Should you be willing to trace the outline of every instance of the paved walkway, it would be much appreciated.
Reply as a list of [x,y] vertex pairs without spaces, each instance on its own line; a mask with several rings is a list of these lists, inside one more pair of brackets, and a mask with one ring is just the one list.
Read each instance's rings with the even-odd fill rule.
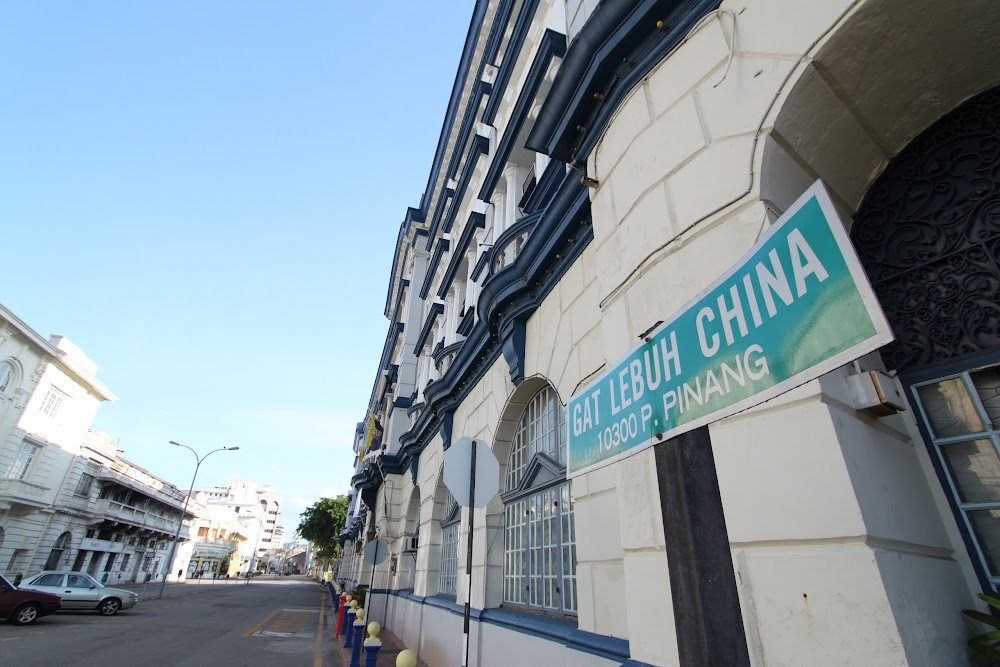
[[[349,667],[352,653],[352,649],[343,647],[345,636],[341,635],[338,640],[335,636],[337,619],[337,615],[333,610],[329,592],[325,584],[321,584],[327,592],[324,596],[330,620],[326,637],[328,644],[332,650],[327,652],[332,667]],[[406,648],[402,641],[388,629],[383,627],[379,634],[382,645],[378,653],[376,667],[395,667],[395,662],[399,653]],[[428,667],[427,663],[420,659],[418,654],[417,667]],[[360,665],[365,666],[365,655],[362,649],[360,660]]]
[[[382,642],[382,647],[379,651],[376,667],[394,667],[397,655],[406,648],[398,638],[390,632],[384,629],[378,634]],[[334,653],[334,659],[339,656],[340,663],[333,662],[333,667],[349,667],[352,649],[343,648],[343,634],[338,645],[339,650]],[[428,664],[418,658],[418,667],[428,667]],[[365,666],[365,657],[362,651],[360,664]]]

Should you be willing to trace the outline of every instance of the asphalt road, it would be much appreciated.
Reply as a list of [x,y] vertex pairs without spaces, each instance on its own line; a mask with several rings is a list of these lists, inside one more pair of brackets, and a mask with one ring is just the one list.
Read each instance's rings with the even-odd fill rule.
[[339,665],[339,657],[331,632],[328,640],[325,632],[331,625],[322,586],[303,577],[259,578],[246,585],[242,582],[167,585],[163,598],[156,601],[157,586],[129,587],[141,595],[138,607],[104,618],[93,612],[61,612],[39,619],[34,625],[22,627],[0,622],[0,665],[51,665],[84,666],[95,665],[246,666],[271,665],[304,666]]

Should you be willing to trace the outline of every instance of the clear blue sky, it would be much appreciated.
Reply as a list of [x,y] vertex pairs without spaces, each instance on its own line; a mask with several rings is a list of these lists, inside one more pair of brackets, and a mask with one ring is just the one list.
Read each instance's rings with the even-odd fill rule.
[[126,458],[184,489],[190,481],[195,457],[166,443],[173,439],[203,452],[225,445],[239,445],[240,452],[213,454],[200,469],[198,485],[220,485],[235,476],[275,486],[285,499],[282,522],[292,534],[305,507],[325,495],[346,492],[352,472],[350,449],[356,422],[363,420],[387,329],[383,309],[396,235],[407,206],[417,206],[426,183],[472,11],[472,1],[383,2],[211,0],[159,2],[66,0],[0,4],[0,267],[0,301],[42,335],[65,334],[101,366],[98,376],[120,399],[102,406],[93,427],[117,438]]

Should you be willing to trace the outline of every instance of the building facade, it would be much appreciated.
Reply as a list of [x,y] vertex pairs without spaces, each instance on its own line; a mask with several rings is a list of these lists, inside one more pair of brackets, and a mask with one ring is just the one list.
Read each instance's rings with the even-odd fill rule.
[[[473,665],[507,665],[512,654],[550,665],[827,664],[935,665],[967,663],[969,635],[984,630],[966,622],[960,611],[1000,584],[1000,502],[996,391],[1000,375],[1000,275],[996,213],[1000,197],[1000,53],[997,4],[858,0],[790,2],[483,0],[476,4],[424,197],[401,223],[385,307],[389,327],[364,424],[384,426],[381,441],[363,437],[352,482],[356,495],[338,579],[373,586],[369,618],[381,621],[431,664],[457,664],[461,658],[462,603],[471,596]],[[826,188],[896,340],[762,404],[568,480],[568,401],[729,271],[817,180]],[[441,475],[446,451],[462,435],[485,441],[500,463],[499,495],[472,516],[451,497]],[[374,570],[350,548],[376,538],[390,543],[391,558]],[[877,377],[883,393],[872,406],[852,393],[860,377]],[[470,518],[474,518],[472,572],[465,562]]]
[[64,337],[54,336],[46,341],[9,311],[0,306],[0,475],[0,568],[11,580],[46,569],[69,569],[85,571],[109,583],[157,580],[162,576],[169,548],[181,517],[184,495],[175,487],[125,459],[109,436],[89,430],[100,403],[116,398],[95,376],[98,367],[76,346]]
[[236,554],[241,565],[240,575],[250,570],[267,572],[274,555],[274,549],[282,544],[274,537],[282,499],[274,488],[246,480],[232,479],[226,487],[204,487],[195,489],[195,497],[202,499],[213,515],[217,513],[234,518],[242,527],[239,532],[247,539],[239,542]]
[[172,574],[183,570],[182,578],[205,578],[232,577],[246,572],[249,566],[248,559],[244,561],[244,554],[249,554],[252,547],[245,546],[250,536],[246,525],[237,518],[231,507],[217,502],[209,502],[204,492],[194,494],[194,505],[197,516],[192,523],[190,540],[179,547]]

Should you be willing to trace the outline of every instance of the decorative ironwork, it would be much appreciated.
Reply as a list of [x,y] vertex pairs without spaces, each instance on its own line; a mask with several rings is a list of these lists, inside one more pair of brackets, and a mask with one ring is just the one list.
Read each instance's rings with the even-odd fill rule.
[[1000,86],[964,103],[918,136],[895,158],[870,189],[860,207],[850,235],[897,339],[881,351],[888,368],[904,370],[1000,345]]

